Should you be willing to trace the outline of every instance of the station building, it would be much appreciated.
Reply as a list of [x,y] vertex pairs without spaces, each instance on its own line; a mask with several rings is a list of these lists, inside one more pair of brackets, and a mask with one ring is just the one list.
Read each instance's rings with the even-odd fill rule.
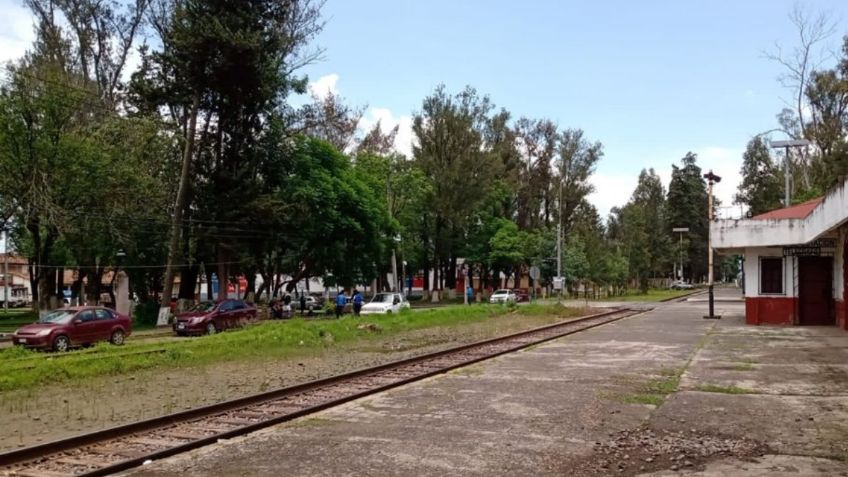
[[719,220],[710,224],[712,245],[717,252],[723,254],[737,254],[743,256],[744,288],[746,323],[753,325],[835,325],[848,330],[845,300],[848,291],[848,185],[843,181],[823,197],[742,220]]

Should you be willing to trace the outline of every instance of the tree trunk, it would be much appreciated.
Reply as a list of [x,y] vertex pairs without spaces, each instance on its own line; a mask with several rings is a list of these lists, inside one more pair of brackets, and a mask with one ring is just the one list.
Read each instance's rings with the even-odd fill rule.
[[163,299],[160,305],[162,308],[169,306],[175,277],[174,268],[178,253],[180,234],[182,227],[183,212],[186,206],[187,192],[191,167],[195,137],[197,119],[200,102],[200,93],[195,91],[192,103],[192,108],[190,113],[188,129],[186,133],[186,142],[183,153],[181,173],[171,226],[169,246],[164,287]]
[[217,300],[228,299],[228,293],[229,277],[226,263],[226,254],[221,243],[217,247],[218,251],[217,256],[218,260],[217,271],[219,286]]
[[195,296],[197,280],[199,273],[199,265],[183,266],[180,271],[180,277],[181,279],[178,294],[178,298],[182,300],[195,300]]

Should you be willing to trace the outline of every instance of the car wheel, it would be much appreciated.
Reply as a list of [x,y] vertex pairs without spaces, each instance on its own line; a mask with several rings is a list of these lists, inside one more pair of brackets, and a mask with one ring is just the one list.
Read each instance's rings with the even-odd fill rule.
[[113,345],[119,346],[124,344],[124,332],[121,330],[115,330],[112,334],[110,339],[110,343]]
[[57,352],[67,352],[70,348],[70,341],[68,337],[64,335],[60,335],[53,339],[53,350]]
[[217,330],[217,329],[214,323],[210,321],[206,326],[205,329],[207,335],[212,335],[216,334]]

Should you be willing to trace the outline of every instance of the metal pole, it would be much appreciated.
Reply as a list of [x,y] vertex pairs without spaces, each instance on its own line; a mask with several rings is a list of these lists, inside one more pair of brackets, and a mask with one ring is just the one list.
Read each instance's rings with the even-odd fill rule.
[[679,275],[677,279],[682,281],[683,279],[683,264],[682,237],[682,231],[679,235],[679,262],[680,266],[679,271]]
[[557,277],[560,281],[560,296],[562,293],[563,288],[562,285],[561,259],[562,244],[561,242],[562,240],[561,225],[559,222],[557,225]]
[[789,155],[790,147],[787,145],[785,148],[784,166],[785,168],[785,201],[784,206],[788,208],[791,204],[791,193],[790,186],[791,188],[790,179],[790,164]]
[[2,231],[3,249],[3,268],[4,290],[4,313],[8,313],[9,289],[8,266],[8,245],[7,243],[8,237],[4,228]]
[[[713,250],[711,244],[711,236],[710,229],[708,226],[708,277],[709,309],[709,316],[714,317],[714,309],[713,268]],[[708,215],[710,224],[713,222],[713,182],[709,180],[708,201]]]

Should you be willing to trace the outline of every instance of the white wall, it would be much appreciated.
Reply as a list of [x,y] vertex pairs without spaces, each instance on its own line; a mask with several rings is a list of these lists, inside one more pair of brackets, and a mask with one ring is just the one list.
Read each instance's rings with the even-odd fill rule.
[[[795,297],[794,269],[793,257],[783,257],[782,256],[782,248],[747,248],[744,253],[745,297],[757,297],[761,296],[774,297]],[[761,295],[759,291],[760,287],[760,257],[782,257],[783,259],[783,294],[769,294]]]

